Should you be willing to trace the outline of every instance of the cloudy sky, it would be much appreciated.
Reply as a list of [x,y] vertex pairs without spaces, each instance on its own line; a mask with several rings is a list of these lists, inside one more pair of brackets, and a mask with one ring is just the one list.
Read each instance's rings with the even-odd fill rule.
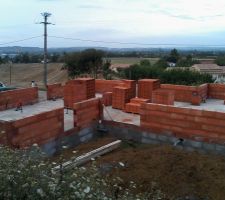
[[[41,13],[46,11],[53,14],[48,20],[56,25],[49,27],[49,47],[95,46],[118,47],[147,47],[151,44],[165,44],[202,45],[225,45],[225,0],[127,0],[18,0],[1,0],[0,25],[0,40],[1,46],[5,43],[12,41],[43,35],[43,26],[37,23],[42,21]],[[39,37],[31,40],[10,44],[5,44],[5,46],[13,46],[17,45],[24,46],[32,46],[43,47],[43,38]],[[130,43],[140,43],[138,44],[124,44],[80,41],[76,40],[69,40],[51,37],[53,36],[78,39],[115,42]]]

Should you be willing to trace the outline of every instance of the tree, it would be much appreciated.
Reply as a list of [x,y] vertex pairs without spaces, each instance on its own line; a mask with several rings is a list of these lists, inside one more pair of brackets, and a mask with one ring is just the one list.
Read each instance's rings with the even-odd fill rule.
[[165,58],[162,58],[158,60],[154,65],[156,67],[162,68],[165,69],[168,67],[169,67],[169,66]]
[[3,62],[3,60],[1,56],[0,57],[0,64],[4,63]]
[[216,63],[217,65],[221,66],[225,66],[225,56],[219,56],[218,58],[217,56]]
[[111,75],[110,77],[112,71],[111,70],[110,68],[111,64],[111,60],[107,59],[103,65],[102,69],[103,73],[103,77],[106,79],[111,79]]
[[99,50],[93,49],[87,49],[87,50],[77,53],[73,53],[65,55],[65,63],[67,67],[69,76],[72,77],[74,77],[83,73],[92,73],[94,76],[94,78],[97,78],[97,74],[99,71],[103,66],[103,58],[104,52]]
[[177,50],[176,49],[172,49],[174,50],[171,50],[169,57],[167,59],[168,62],[178,63],[176,62],[179,60],[180,56]]
[[151,66],[151,64],[149,60],[145,59],[140,61],[140,65],[144,65],[143,66],[145,65],[148,66]]

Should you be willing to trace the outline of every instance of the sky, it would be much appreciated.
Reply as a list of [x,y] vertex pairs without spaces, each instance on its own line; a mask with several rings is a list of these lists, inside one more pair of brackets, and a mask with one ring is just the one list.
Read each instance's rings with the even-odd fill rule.
[[[56,25],[48,25],[48,47],[73,47],[90,46],[113,47],[125,48],[134,47],[151,47],[160,46],[164,47],[168,44],[175,45],[193,46],[204,45],[225,45],[225,0],[127,0],[18,0],[1,0],[0,25],[0,46],[28,46],[43,47],[43,25],[39,24],[43,19],[40,13],[49,12],[53,15],[48,20]],[[33,37],[40,36],[40,37],[25,41],[21,41],[16,43],[7,43],[9,42]],[[102,42],[96,42],[80,41],[76,39],[100,41]],[[55,38],[57,37],[72,38],[75,40],[69,39]]]

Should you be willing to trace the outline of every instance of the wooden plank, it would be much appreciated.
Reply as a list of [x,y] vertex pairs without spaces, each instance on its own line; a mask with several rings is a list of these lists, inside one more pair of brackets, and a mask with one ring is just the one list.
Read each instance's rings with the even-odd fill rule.
[[56,172],[60,170],[60,166],[63,170],[67,169],[80,166],[89,161],[92,159],[110,152],[116,149],[120,146],[122,141],[120,140],[118,140],[111,143],[94,150],[84,154],[71,160],[66,162],[61,165],[59,165],[53,168],[53,171],[57,171]]

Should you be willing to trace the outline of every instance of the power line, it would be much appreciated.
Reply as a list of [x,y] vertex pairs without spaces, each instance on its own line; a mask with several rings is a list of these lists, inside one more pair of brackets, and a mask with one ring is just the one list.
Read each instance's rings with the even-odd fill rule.
[[38,24],[43,24],[44,26],[44,75],[43,80],[45,88],[47,85],[47,53],[48,55],[47,50],[47,26],[50,25],[55,25],[49,22],[48,23],[48,19],[51,15],[51,13],[45,12],[40,14],[42,15],[44,19],[45,20],[41,22]]
[[112,41],[98,40],[84,39],[78,38],[74,38],[58,36],[50,36],[48,37],[54,38],[70,40],[78,41],[89,42],[97,43],[114,44],[119,44],[130,45],[134,45],[151,46],[186,46],[184,47],[188,46],[211,47],[224,47],[225,45],[225,44],[218,45],[202,44],[187,44],[171,43],[144,43],[128,42]]
[[12,41],[4,43],[0,43],[0,46],[3,46],[9,44],[16,43],[29,40],[41,37],[43,36],[35,36],[33,37],[27,38],[19,40]]

